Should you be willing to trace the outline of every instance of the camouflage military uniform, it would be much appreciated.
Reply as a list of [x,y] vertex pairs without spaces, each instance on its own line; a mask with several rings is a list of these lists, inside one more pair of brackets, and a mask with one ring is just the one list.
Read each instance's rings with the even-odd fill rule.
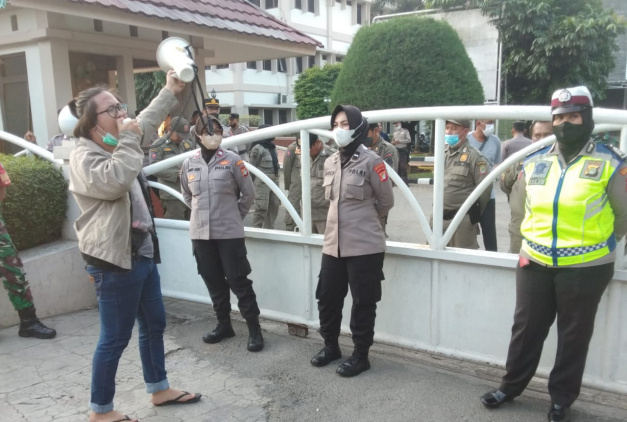
[[7,230],[4,218],[0,214],[0,276],[2,279],[3,285],[15,310],[18,311],[33,307],[33,300],[31,292],[23,270],[23,266],[22,262]]
[[[284,180],[285,188],[288,192],[288,199],[299,215],[301,212],[302,188],[301,177],[301,148],[296,141],[288,146],[283,163]],[[290,231],[294,231],[296,225],[290,214],[286,212],[284,221],[285,221],[286,230]]]
[[[178,143],[171,141],[166,136],[159,139],[153,144],[150,150],[150,163],[153,164],[180,154],[194,149],[190,140],[182,140]],[[189,219],[189,212],[187,207],[183,202],[164,191],[161,191],[160,196],[162,204],[165,210],[165,217],[170,219],[183,220]],[[179,175],[180,165],[162,171],[154,174],[158,177],[158,182],[180,192],[180,184]]]

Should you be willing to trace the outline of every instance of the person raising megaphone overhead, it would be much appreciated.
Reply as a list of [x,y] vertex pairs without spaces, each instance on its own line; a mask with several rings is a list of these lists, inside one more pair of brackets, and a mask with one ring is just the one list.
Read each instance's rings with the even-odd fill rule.
[[75,224],[80,250],[87,265],[90,281],[94,284],[99,306],[101,325],[100,337],[93,359],[90,421],[125,420],[123,414],[113,410],[116,374],[119,360],[131,337],[134,321],[138,320],[140,353],[147,392],[152,394],[151,401],[156,406],[168,404],[187,404],[197,402],[201,396],[170,388],[166,374],[163,337],[166,321],[160,286],[160,278],[156,264],[160,262],[158,245],[154,223],[154,215],[145,177],[142,172],[143,154],[140,144],[142,134],[151,135],[166,116],[178,103],[175,95],[182,92],[186,84],[174,77],[174,70],[167,72],[166,85],[140,116],[140,120],[127,120],[126,106],[114,95],[102,87],[90,88],[80,93],[70,106],[78,121],[74,130],[76,145],[70,156],[70,189],[82,213]]

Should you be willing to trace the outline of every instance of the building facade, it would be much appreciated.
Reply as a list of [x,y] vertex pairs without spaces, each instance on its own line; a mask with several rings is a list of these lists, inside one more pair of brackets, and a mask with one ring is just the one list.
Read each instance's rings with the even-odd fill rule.
[[291,57],[271,60],[251,61],[243,63],[225,63],[208,67],[205,73],[208,93],[215,89],[221,104],[221,113],[236,112],[242,115],[259,115],[262,123],[277,124],[287,123],[296,119],[293,86],[294,82],[305,69],[315,66],[322,66],[341,62],[348,50],[355,34],[363,25],[367,25],[371,19],[371,0],[250,0],[251,3],[264,10],[283,22],[318,41],[322,46],[318,47],[315,55]]

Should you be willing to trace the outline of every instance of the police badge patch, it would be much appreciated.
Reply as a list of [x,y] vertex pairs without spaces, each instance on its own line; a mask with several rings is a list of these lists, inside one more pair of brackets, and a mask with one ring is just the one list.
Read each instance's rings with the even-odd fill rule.
[[605,163],[604,161],[600,161],[586,160],[580,174],[580,178],[583,178],[593,180],[600,180],[601,175],[602,175]]
[[539,161],[534,164],[534,168],[532,172],[531,177],[528,184],[531,185],[545,185],[548,174],[552,164],[552,162],[548,161]]

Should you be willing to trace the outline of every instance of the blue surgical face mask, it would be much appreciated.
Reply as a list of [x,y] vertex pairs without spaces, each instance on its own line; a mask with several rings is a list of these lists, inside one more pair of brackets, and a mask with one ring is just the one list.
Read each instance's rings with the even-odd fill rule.
[[446,134],[445,137],[445,141],[449,146],[453,147],[455,146],[460,142],[459,135],[457,134],[450,135]]

